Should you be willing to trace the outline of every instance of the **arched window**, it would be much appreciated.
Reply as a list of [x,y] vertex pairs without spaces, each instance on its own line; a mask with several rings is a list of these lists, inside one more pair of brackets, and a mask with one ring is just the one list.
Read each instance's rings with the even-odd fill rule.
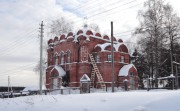
[[58,53],[56,51],[53,56],[53,61],[54,65],[58,65]]
[[67,63],[70,63],[71,61],[71,52],[69,51],[67,51]]
[[87,46],[81,46],[81,50],[80,48],[81,52],[81,61],[84,62],[88,62],[88,50]]
[[96,56],[96,62],[100,62],[100,55],[98,53]]
[[58,65],[58,57],[59,56],[55,55],[55,65]]
[[61,61],[60,62],[61,65],[65,64],[64,63],[64,53],[62,51],[60,54]]

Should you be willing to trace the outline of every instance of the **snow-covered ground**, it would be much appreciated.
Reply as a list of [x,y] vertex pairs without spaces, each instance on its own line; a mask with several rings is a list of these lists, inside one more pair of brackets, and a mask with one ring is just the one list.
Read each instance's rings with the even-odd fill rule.
[[12,98],[0,99],[0,111],[180,111],[180,90],[152,90],[148,92],[146,91],[137,90],[139,91],[134,91],[110,93],[98,93],[84,94],[80,94],[60,95],[61,94],[53,95],[41,95],[20,97],[16,98]]

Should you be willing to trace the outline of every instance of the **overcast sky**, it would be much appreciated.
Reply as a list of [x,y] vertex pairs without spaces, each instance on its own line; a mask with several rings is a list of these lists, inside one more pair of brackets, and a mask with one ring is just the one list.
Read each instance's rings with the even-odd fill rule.
[[[33,69],[36,65],[39,59],[39,36],[38,38],[39,30],[39,25],[43,20],[45,24],[44,30],[45,32],[44,42],[53,37],[51,37],[46,35],[47,31],[47,24],[52,20],[57,19],[62,16],[69,20],[73,21],[75,26],[75,30],[81,29],[84,22],[84,17],[87,17],[87,24],[94,23],[99,25],[101,34],[110,34],[110,22],[113,21],[114,23],[114,33],[116,38],[122,38],[125,42],[129,39],[133,42],[135,42],[133,37],[131,37],[131,33],[138,24],[137,15],[138,10],[142,9],[144,0],[0,0],[0,45],[0,86],[5,86],[8,84],[7,80],[10,75],[11,85],[18,86],[25,86],[38,85],[38,74],[33,71]],[[180,16],[180,0],[167,0],[174,8]]]

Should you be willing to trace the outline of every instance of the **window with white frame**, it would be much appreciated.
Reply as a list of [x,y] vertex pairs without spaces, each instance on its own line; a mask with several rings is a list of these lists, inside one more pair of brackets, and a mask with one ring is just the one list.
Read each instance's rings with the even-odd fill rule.
[[124,56],[121,56],[121,62],[123,62],[124,64],[125,60]]
[[112,56],[113,55],[109,54],[107,56],[107,61],[111,61],[112,60]]
[[71,57],[71,52],[69,50],[67,53],[67,63],[68,63],[72,62],[70,61]]
[[61,59],[60,64],[64,64],[64,54],[62,53],[61,52],[60,57]]
[[100,55],[96,55],[96,62],[100,62]]
[[58,57],[59,56],[55,55],[55,65],[58,65]]

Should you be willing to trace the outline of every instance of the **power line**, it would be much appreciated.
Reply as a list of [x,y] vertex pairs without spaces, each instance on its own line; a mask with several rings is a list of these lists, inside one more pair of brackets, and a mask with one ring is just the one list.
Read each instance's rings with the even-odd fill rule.
[[[24,46],[27,44],[28,44],[35,39],[31,38],[30,38],[26,40],[21,39],[23,40],[19,41],[21,42],[13,46],[9,46],[9,49],[8,47],[5,53],[5,51],[0,53],[0,56],[5,56],[6,55],[13,54],[14,56],[14,52],[15,50],[17,54],[17,49],[19,51],[23,51],[20,49],[16,47],[25,48]],[[35,35],[33,34],[29,36]]]
[[123,35],[118,35],[115,37],[122,37],[131,35],[133,34],[127,34]]
[[[119,7],[119,6],[118,7],[114,7],[108,10],[101,12],[98,14],[104,13]],[[120,6],[126,5],[131,3],[137,0],[134,0],[127,3],[125,4],[120,5]],[[114,4],[118,2],[111,3],[111,4]],[[93,15],[91,15],[93,17]],[[101,3],[101,2],[100,2]],[[94,16],[95,16],[95,15]]]
[[[120,1],[116,2],[110,3],[113,4],[120,2]],[[91,4],[90,4],[89,8],[92,9],[94,8],[90,8]],[[87,7],[88,6],[83,6],[83,7]],[[98,4],[101,3],[100,1]],[[127,4],[130,3],[129,1]],[[116,8],[115,6],[113,9]],[[98,2],[93,2],[96,3]],[[133,2],[132,0],[131,2]],[[124,5],[126,5],[125,3]],[[44,5],[43,7],[45,7]],[[77,10],[76,8],[75,10]],[[100,13],[102,13],[101,11]],[[135,1],[136,0],[134,0],[134,1]],[[122,2],[122,1],[121,0],[121,2]],[[112,9],[111,8],[111,10],[112,10]],[[103,13],[104,13],[104,12],[103,11]],[[92,15],[91,14],[91,16],[92,16]],[[81,7],[81,8],[82,8],[82,7]]]
[[29,68],[35,65],[35,63],[32,63],[32,64],[21,66],[13,69],[7,70],[3,72],[0,72],[0,76],[1,75],[12,73],[17,71],[15,70],[20,70],[24,69]]
[[100,14],[102,14],[110,11],[120,7],[121,6],[127,5],[136,1],[137,0],[133,0],[129,2],[116,7],[111,8],[111,9],[106,10],[102,12],[97,13],[88,17],[89,18],[91,18]]
[[[131,6],[127,8],[121,9],[123,10],[118,11],[118,13],[125,10],[133,8],[142,4],[143,3],[138,3],[138,4]],[[115,13],[110,13],[112,14],[109,14],[102,18],[105,19],[103,18],[107,19],[108,17],[106,16],[109,16]],[[89,21],[93,21],[97,19],[98,19],[97,17],[96,19],[88,20]],[[129,1],[128,3],[130,3]],[[131,2],[132,2],[132,1],[131,0]],[[116,11],[116,13],[117,13],[117,12]]]
[[[118,12],[132,8],[133,8],[142,4],[143,3],[139,3],[139,4],[134,5],[124,9],[119,11]],[[106,15],[108,16],[115,13],[111,13],[111,14]],[[97,18],[95,19],[90,20],[93,21],[97,19],[99,18]],[[129,3],[133,2],[132,0],[131,2],[127,2]],[[106,20],[108,17],[105,17]],[[90,21],[89,19],[88,21]],[[126,4],[125,3],[125,5],[126,5]],[[116,11],[116,13],[117,13],[117,12]],[[82,20],[81,19],[81,21],[82,21]]]
[[129,31],[120,32],[113,34],[116,35],[127,33],[133,32],[135,30],[127,30]]
[[[114,7],[108,10],[101,12],[98,13],[99,14],[105,13],[117,8],[121,6],[127,5],[131,3],[136,1],[137,0],[132,0],[134,1],[131,1],[127,3],[121,5],[117,7]],[[91,16],[87,18],[91,18],[97,15],[97,13],[96,14],[92,15],[89,15]],[[78,22],[82,22],[82,18],[81,20],[73,21],[77,23]],[[54,17],[50,17],[53,18],[57,18],[59,16],[52,16]],[[67,18],[73,19],[75,18],[69,17]],[[51,19],[49,18],[45,20]],[[94,18],[93,20],[95,20]],[[128,8],[127,7],[127,9],[128,9]],[[98,10],[97,9],[97,11],[98,11]],[[95,10],[95,12],[96,12],[96,11]],[[89,20],[88,19],[88,21],[89,21]]]
[[[97,0],[94,0],[95,2],[93,2],[93,0],[88,1],[86,4],[89,4],[90,6],[93,5],[93,3],[97,3],[96,5],[100,4],[105,1],[99,2],[97,3]],[[87,5],[83,5],[83,6],[77,7],[75,9],[72,10],[77,11],[78,9],[80,9],[84,7],[87,9],[87,8],[91,8],[91,7],[89,7]],[[89,2],[93,2],[93,3],[89,3]],[[107,0],[108,2],[109,0]]]
[[[136,4],[138,5],[134,5],[130,7],[124,9],[122,10],[126,10],[134,7],[139,5],[141,4]],[[109,18],[110,17],[106,17],[115,13],[112,13],[108,14],[105,18],[105,19]],[[82,22],[82,18],[81,20],[74,21],[77,23],[78,22]],[[98,19],[97,17],[96,19],[88,20],[89,21],[93,21],[97,19]],[[125,5],[129,3],[130,5],[130,2],[134,2],[132,1],[129,2],[125,4],[121,4],[124,5]],[[51,19],[49,18],[53,18],[52,17],[48,17],[47,19],[46,17],[46,20]],[[110,3],[113,4],[118,2],[112,2],[114,3]],[[53,16],[54,19],[56,17],[54,16]],[[121,10],[117,12],[123,11]],[[114,6],[113,8],[115,8]],[[101,11],[100,13],[102,13]],[[72,18],[71,16],[70,18]],[[134,1],[135,1],[136,0],[134,0]],[[86,7],[87,7],[87,6],[86,5]],[[90,7],[90,6],[89,5],[89,7]],[[103,13],[104,13],[104,12],[103,11]],[[58,17],[58,16],[57,15],[57,17]],[[104,19],[104,18],[103,18],[103,19]]]
[[8,44],[5,44],[9,46],[7,47],[5,47],[4,50],[1,50],[0,54],[1,53],[4,51],[8,51],[7,50],[12,48],[13,47],[17,45],[22,41],[25,41],[22,39],[20,39],[16,37],[21,37],[26,36],[27,37],[28,36],[29,38],[30,33],[32,36],[32,32],[33,33],[35,29],[33,29],[33,30],[23,35],[13,37],[16,38],[18,39],[16,39],[12,42]]
[[[113,9],[109,9],[111,10],[115,9],[116,7],[113,8]],[[106,13],[104,11],[100,13]],[[109,11],[107,10],[106,10],[107,12]],[[92,17],[94,16],[92,15],[91,15]],[[134,1],[136,0],[132,0]],[[132,1],[131,0],[131,2],[132,2]]]
[[[109,0],[108,3],[105,4],[105,6],[103,2],[103,6],[101,7],[101,9],[104,9],[104,8],[111,7],[112,5],[117,5],[123,1],[125,1],[125,0],[119,1],[119,0],[115,2],[110,2]],[[85,13],[96,12],[100,10],[98,9],[99,7],[95,7],[93,6],[93,7],[91,7],[91,8],[89,7],[89,8],[88,7],[85,7],[83,10],[86,10],[86,8],[88,8],[88,9],[92,9],[92,10],[87,10],[87,12]],[[102,4],[101,2],[95,5],[98,6]],[[104,1],[103,1],[104,2]],[[110,3],[109,2],[110,2]],[[108,4],[109,3],[109,4]],[[121,6],[121,5],[120,5]],[[95,9],[95,10],[94,10]]]
[[[111,12],[111,13],[104,16],[101,16],[101,18],[108,19],[106,18],[110,19],[107,17],[113,15],[111,14],[119,13],[128,9],[130,9],[138,6],[142,4],[143,3],[138,3],[138,4],[131,6],[127,8],[125,8],[121,10],[119,10],[115,12]],[[98,19],[100,18],[95,18],[91,20],[88,21],[93,21]],[[116,18],[116,20],[117,20],[117,19]],[[118,18],[118,20],[119,20],[119,19]]]
[[[13,86],[23,86],[23,84],[27,84],[27,83],[30,83],[31,84],[32,83],[32,79],[26,78],[26,79],[19,79],[19,82],[18,79],[19,77],[21,77],[21,75],[18,75],[18,78],[17,78],[17,76],[11,75],[11,79],[12,81],[11,81],[13,85]],[[8,76],[1,78],[1,84],[7,84],[8,82],[7,82],[7,78]],[[14,85],[14,84],[19,84],[19,85]],[[37,78],[36,81],[39,79]],[[14,81],[16,81],[16,83]],[[23,75],[24,76],[24,75]],[[18,82],[18,83],[17,82]]]

